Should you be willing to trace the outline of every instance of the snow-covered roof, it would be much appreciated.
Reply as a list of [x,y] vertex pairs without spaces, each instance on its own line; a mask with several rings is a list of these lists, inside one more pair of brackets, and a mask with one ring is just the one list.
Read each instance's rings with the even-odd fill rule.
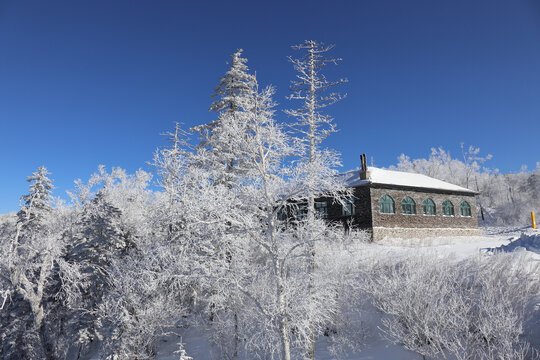
[[368,167],[369,179],[365,180],[360,180],[360,170],[353,170],[339,175],[345,178],[346,186],[350,187],[366,185],[372,184],[391,185],[403,187],[409,187],[440,190],[461,192],[466,193],[476,194],[476,192],[466,188],[459,186],[440,180],[421,174],[389,170],[372,167]]

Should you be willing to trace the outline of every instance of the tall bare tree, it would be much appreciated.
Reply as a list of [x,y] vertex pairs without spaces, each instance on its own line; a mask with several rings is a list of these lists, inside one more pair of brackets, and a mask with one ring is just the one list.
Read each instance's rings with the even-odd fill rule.
[[[292,82],[290,100],[300,100],[300,108],[285,111],[298,120],[293,126],[300,133],[299,140],[304,146],[302,161],[305,173],[305,200],[307,204],[307,215],[305,219],[308,230],[312,228],[316,218],[315,209],[315,198],[319,196],[326,196],[338,199],[348,193],[336,175],[336,167],[341,165],[338,154],[323,147],[322,143],[331,133],[336,132],[336,127],[331,116],[326,113],[326,108],[346,97],[332,91],[333,87],[346,83],[347,79],[341,79],[333,81],[327,79],[323,72],[326,65],[331,64],[336,64],[342,59],[326,57],[327,52],[332,49],[333,45],[327,45],[311,40],[307,40],[303,43],[292,47],[304,53],[300,58],[288,57],[297,72],[296,79]],[[313,287],[313,275],[315,260],[315,251],[314,244],[316,240],[314,231],[307,234],[310,245],[311,258],[310,267],[310,286]],[[315,356],[315,331],[311,331],[311,343],[306,355],[313,360]]]

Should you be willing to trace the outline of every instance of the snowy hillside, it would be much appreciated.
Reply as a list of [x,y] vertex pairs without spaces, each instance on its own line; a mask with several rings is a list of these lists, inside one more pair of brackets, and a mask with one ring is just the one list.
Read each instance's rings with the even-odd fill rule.
[[[540,258],[540,231],[510,227],[499,228],[494,227],[484,229],[485,236],[470,238],[459,237],[407,240],[405,247],[401,239],[388,240],[378,244],[361,244],[356,250],[363,257],[370,257],[372,262],[384,256],[398,258],[421,254],[443,260],[456,261],[479,257],[488,257],[497,252],[514,252],[515,256],[509,256],[508,260],[528,271],[537,271]],[[368,301],[362,303],[361,316],[353,315],[348,321],[352,323],[351,330],[356,329],[356,344],[349,344],[356,349],[343,350],[337,354],[332,351],[332,335],[320,337],[317,341],[316,352],[316,359],[373,360],[397,359],[404,360],[421,360],[422,356],[393,341],[382,329],[385,316]],[[211,344],[209,335],[199,328],[190,328],[179,332],[188,354],[195,359],[208,360],[220,359],[219,352]],[[536,301],[528,305],[528,310],[534,315],[526,319],[523,330],[524,337],[535,349],[540,349],[540,295],[538,295]],[[158,360],[179,359],[175,354],[177,337],[162,339]],[[242,354],[238,359],[251,359],[254,354]],[[540,276],[537,272],[536,277]]]

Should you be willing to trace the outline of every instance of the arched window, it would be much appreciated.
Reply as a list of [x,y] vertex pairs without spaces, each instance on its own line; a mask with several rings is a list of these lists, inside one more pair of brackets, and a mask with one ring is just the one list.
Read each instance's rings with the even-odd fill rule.
[[468,202],[464,201],[460,204],[460,211],[461,215],[467,217],[471,217],[471,208]]
[[380,212],[386,214],[394,214],[395,212],[394,200],[389,195],[385,195],[380,198]]
[[403,198],[402,203],[402,213],[405,214],[416,214],[416,204],[413,199],[407,196]]
[[428,215],[432,216],[436,215],[436,207],[434,201],[431,199],[429,198],[423,201],[423,211],[424,215]]
[[442,202],[443,215],[446,216],[454,216],[454,207],[451,201],[447,200],[446,200]]

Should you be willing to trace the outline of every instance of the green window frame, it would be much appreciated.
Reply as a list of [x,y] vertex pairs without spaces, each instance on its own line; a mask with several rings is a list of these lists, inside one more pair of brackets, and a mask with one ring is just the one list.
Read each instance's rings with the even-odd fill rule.
[[327,201],[316,201],[315,204],[315,209],[320,218],[327,218],[328,216],[328,214]]
[[453,203],[449,200],[445,200],[442,204],[443,215],[446,216],[454,216],[454,207]]
[[402,213],[405,214],[413,215],[416,214],[416,204],[414,200],[410,197],[407,196],[402,199]]
[[471,217],[472,215],[471,211],[471,207],[469,203],[467,201],[463,201],[460,205],[460,212],[461,216],[467,217]]
[[344,199],[344,203],[342,207],[342,216],[350,216],[355,215],[355,211],[354,198],[346,198],[348,199]]
[[395,203],[392,197],[386,194],[380,198],[380,213],[385,214],[394,214],[395,212]]
[[429,198],[428,198],[423,201],[423,214],[429,216],[435,216],[436,214],[436,206],[433,200]]

